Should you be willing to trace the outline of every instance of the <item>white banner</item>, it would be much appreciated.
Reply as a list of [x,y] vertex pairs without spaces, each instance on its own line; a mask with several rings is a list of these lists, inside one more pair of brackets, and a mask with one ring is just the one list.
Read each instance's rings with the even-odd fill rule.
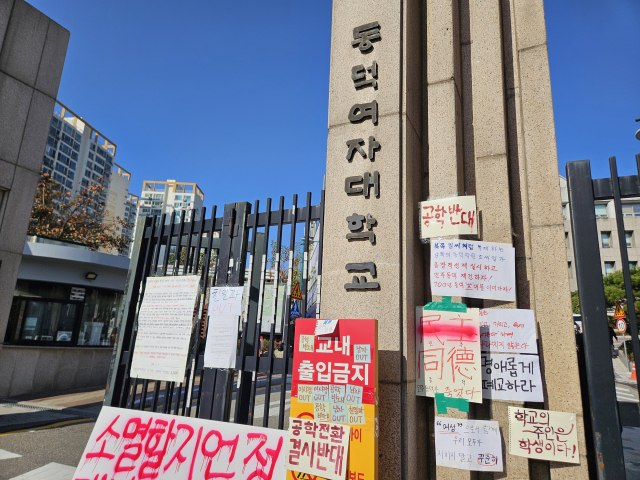
[[469,420],[441,417],[435,417],[435,435],[436,465],[466,470],[481,471],[490,471],[503,472],[502,446],[499,423],[495,421]]
[[482,396],[487,399],[529,402],[544,402],[544,397],[538,355],[483,354],[482,353]]
[[431,244],[431,254],[430,275],[432,295],[454,296],[505,301],[516,301],[515,272],[515,250],[510,244],[461,240],[433,240]]
[[200,276],[172,276],[170,277],[149,277],[147,281],[143,301],[139,311],[138,322],[138,329],[131,366],[131,377],[155,380],[180,382],[184,381],[185,372],[192,330],[195,304],[200,280]]
[[257,479],[284,479],[286,475],[284,463],[284,449],[287,438],[287,432],[279,430],[135,410],[103,407],[95,425],[74,476],[74,480],[89,479],[143,479],[202,480],[214,478],[233,478],[238,480]]
[[535,319],[533,310],[519,309],[480,309],[481,351],[538,354],[536,339]]

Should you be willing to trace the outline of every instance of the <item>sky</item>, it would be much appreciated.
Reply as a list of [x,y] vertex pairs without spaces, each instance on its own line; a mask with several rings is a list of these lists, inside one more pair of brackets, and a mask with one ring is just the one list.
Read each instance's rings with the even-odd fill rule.
[[[275,199],[284,194],[288,207],[295,192],[303,203],[307,191],[313,192],[313,203],[318,203],[326,164],[326,152],[331,24],[331,0],[247,0],[225,1],[111,0],[104,2],[81,0],[28,0],[32,5],[72,32],[57,98],[117,145],[116,162],[132,173],[130,192],[139,195],[143,180],[174,180],[197,183],[205,194],[205,207],[233,202]],[[640,124],[633,121],[640,116],[640,1],[603,2],[599,0],[547,0],[545,7],[559,165],[559,171],[564,175],[566,161],[591,159],[593,177],[608,176],[608,156],[617,156],[620,175],[636,174],[634,156],[640,149],[634,134]]]

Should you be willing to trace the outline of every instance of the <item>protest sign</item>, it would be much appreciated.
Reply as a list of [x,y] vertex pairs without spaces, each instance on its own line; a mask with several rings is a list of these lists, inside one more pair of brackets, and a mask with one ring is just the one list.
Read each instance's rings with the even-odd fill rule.
[[488,471],[503,472],[502,446],[500,430],[498,421],[467,420],[441,417],[435,417],[435,433],[436,465],[460,469],[478,471]]
[[506,301],[516,301],[515,273],[515,250],[510,244],[460,240],[432,241],[430,278],[432,295],[455,296]]
[[468,309],[466,313],[429,310],[417,306],[416,313],[416,395],[435,397],[435,393],[442,393],[447,397],[463,398],[475,403],[482,403],[482,388],[479,315],[478,309]]
[[103,407],[95,425],[74,476],[74,480],[86,480],[120,478],[190,480],[217,478],[230,478],[245,480],[256,478],[265,480],[285,478],[286,473],[284,455],[288,433],[278,430],[135,410]]
[[538,355],[482,354],[482,395],[485,399],[530,402],[544,402],[544,397]]
[[240,317],[235,315],[217,315],[209,318],[208,330],[204,355],[204,368],[223,368],[225,369],[235,368],[238,339],[238,326]]
[[477,226],[476,203],[475,196],[461,196],[420,202],[421,229],[420,234],[422,239],[455,235],[473,235],[477,234]]
[[151,277],[147,279],[143,300],[138,317],[138,327],[131,367],[130,377],[154,380],[180,382],[184,381],[185,372],[193,324],[194,310],[201,276],[172,276],[170,277]]
[[525,309],[481,309],[479,314],[480,320],[481,351],[537,354],[537,350],[534,311]]
[[[291,406],[291,419],[326,419],[333,424],[351,425],[351,432],[347,463],[345,450],[345,464],[349,466],[347,478],[377,479],[377,438],[378,434],[377,405],[378,360],[377,343],[377,320],[337,320],[331,334],[315,336],[316,319],[297,319],[296,324],[292,373]],[[289,472],[287,479],[304,478],[304,469]],[[317,480],[332,478],[323,474],[318,474]],[[356,345],[360,347],[360,358],[357,358]]]
[[208,311],[208,316],[223,315],[232,315],[241,316],[243,311],[242,300],[244,287],[241,286],[237,287],[212,287],[210,290],[210,297]]
[[[348,426],[316,421],[308,419],[291,418],[285,457],[287,469],[315,476],[317,480],[323,479],[334,480],[344,480],[347,472],[347,456],[349,448],[350,427]],[[302,478],[298,476],[294,478]]]
[[580,464],[579,456],[576,417],[574,413],[541,410],[509,406],[509,454],[544,460]]

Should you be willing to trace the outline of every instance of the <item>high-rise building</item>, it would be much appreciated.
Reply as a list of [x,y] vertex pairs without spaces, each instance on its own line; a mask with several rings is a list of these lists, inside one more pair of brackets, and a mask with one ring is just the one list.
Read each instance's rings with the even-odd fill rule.
[[[43,172],[48,173],[74,197],[82,188],[100,184],[105,188],[93,206],[96,211],[105,213],[104,222],[113,222],[116,217],[129,222],[135,222],[137,211],[133,208],[133,219],[131,219],[131,197],[128,190],[131,178],[131,174],[115,162],[116,145],[93,127],[63,104],[56,102],[44,154]],[[133,239],[133,228],[124,228],[118,225],[118,232]],[[120,253],[128,257],[129,251]]]
[[191,221],[191,210],[195,209],[195,220],[200,219],[204,198],[204,194],[196,183],[177,182],[176,180],[169,180],[165,181],[144,181],[139,206],[138,215],[143,216],[160,215],[164,213],[168,216],[175,211],[176,213],[175,221],[178,222],[180,218],[180,211],[185,210],[185,221]]

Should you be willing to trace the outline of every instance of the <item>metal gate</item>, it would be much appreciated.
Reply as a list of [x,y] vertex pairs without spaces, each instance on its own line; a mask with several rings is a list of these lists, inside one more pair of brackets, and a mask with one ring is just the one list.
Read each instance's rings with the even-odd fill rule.
[[[289,319],[293,275],[299,276],[302,295],[300,315],[305,318],[307,311],[307,291],[314,292],[316,302],[313,313],[319,319],[322,263],[322,232],[324,209],[324,190],[319,205],[311,205],[311,193],[307,193],[305,206],[298,208],[296,194],[291,208],[285,209],[284,197],[280,197],[278,208],[272,211],[271,198],[267,199],[265,211],[259,212],[259,200],[252,206],[246,202],[226,204],[222,217],[217,217],[215,205],[210,218],[205,220],[205,208],[199,220],[185,222],[185,211],[177,219],[176,214],[146,217],[142,233],[137,231],[125,295],[119,314],[119,327],[104,404],[113,406],[283,429],[288,419],[285,413],[289,399],[287,376],[291,373],[292,342],[295,335],[295,319]],[[170,275],[200,275],[200,295],[194,314],[195,324],[185,378],[181,383],[137,379],[128,377],[136,339],[137,312],[143,299],[147,277]],[[239,286],[245,285],[245,305],[235,370],[203,369],[203,352],[206,336],[208,288],[212,286]],[[319,238],[313,247],[317,262],[310,287],[309,257],[311,244],[310,231],[314,225]],[[272,288],[271,321],[267,332],[262,324],[267,288]],[[279,326],[283,344],[281,356],[273,349]],[[269,339],[268,351],[261,352],[261,334]],[[284,247],[282,236],[289,233],[289,247]],[[270,230],[275,231],[275,238],[270,240]],[[278,307],[283,313],[278,324]],[[296,235],[303,228],[301,239]],[[286,276],[286,284],[279,284]],[[278,294],[282,288],[284,299]],[[190,218],[196,218],[192,209]],[[263,413],[259,415],[260,401]]]
[[609,159],[611,178],[592,179],[589,160],[568,162],[566,166],[571,222],[579,298],[583,326],[582,343],[584,351],[583,356],[586,384],[582,388],[587,390],[584,416],[587,441],[593,454],[591,460],[599,478],[625,478],[625,469],[621,435],[621,425],[617,401],[614,375],[611,360],[609,335],[594,202],[598,200],[613,200],[619,241],[634,359],[639,359],[640,349],[629,263],[621,198],[640,197],[640,154],[636,156],[637,175],[618,177],[615,156]]

